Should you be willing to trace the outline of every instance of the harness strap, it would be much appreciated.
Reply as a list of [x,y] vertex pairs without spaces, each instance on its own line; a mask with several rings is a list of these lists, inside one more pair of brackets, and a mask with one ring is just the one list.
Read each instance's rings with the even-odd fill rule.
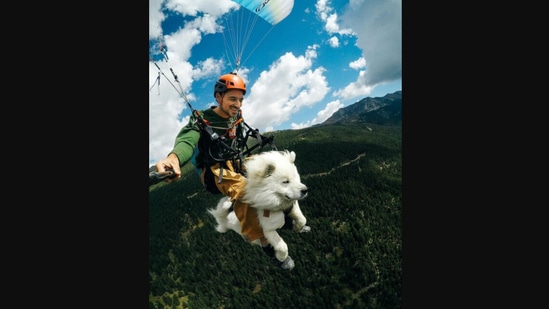
[[219,171],[220,170],[218,179],[218,183],[221,183],[222,182],[223,174],[223,164],[220,163],[219,165],[220,167]]

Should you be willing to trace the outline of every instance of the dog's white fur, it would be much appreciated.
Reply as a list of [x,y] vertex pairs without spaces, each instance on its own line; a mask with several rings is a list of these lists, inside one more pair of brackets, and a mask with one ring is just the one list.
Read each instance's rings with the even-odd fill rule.
[[[251,156],[245,161],[246,181],[242,200],[257,210],[259,221],[265,237],[274,248],[276,259],[283,263],[289,257],[287,245],[277,232],[285,223],[283,210],[293,207],[288,214],[293,220],[293,230],[299,232],[309,231],[310,227],[306,226],[307,221],[300,208],[298,201],[306,197],[308,193],[308,187],[300,181],[300,176],[294,163],[297,155],[292,151],[268,151]],[[216,230],[221,233],[232,230],[241,235],[241,225],[234,212],[229,210],[232,204],[229,197],[222,197],[215,208],[207,211],[214,216],[217,222]],[[264,210],[268,210],[270,215],[264,216]],[[261,244],[259,239],[251,244]]]

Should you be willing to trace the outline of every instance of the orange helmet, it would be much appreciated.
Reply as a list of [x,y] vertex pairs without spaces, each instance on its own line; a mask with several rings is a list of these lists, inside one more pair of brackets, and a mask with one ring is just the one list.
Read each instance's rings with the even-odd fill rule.
[[221,76],[215,84],[214,87],[214,98],[216,93],[222,93],[222,94],[231,89],[237,89],[242,90],[244,95],[246,94],[246,86],[244,80],[240,77],[236,75],[237,74],[232,72]]

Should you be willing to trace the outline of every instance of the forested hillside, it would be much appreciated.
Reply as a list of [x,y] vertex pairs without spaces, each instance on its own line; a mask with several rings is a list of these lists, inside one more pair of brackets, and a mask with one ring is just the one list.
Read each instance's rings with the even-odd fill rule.
[[356,122],[344,124],[337,123],[302,129],[274,132],[274,142],[279,150],[293,150],[297,153],[296,164],[303,180],[309,189],[309,195],[299,203],[312,232],[298,234],[288,230],[278,231],[288,245],[290,254],[295,262],[295,268],[289,271],[274,265],[258,246],[252,246],[232,231],[222,234],[215,231],[215,221],[205,209],[214,207],[221,196],[208,193],[201,185],[197,175],[190,164],[184,169],[184,175],[180,181],[170,184],[163,182],[149,188],[149,308],[385,308],[401,308],[402,244],[402,130],[400,125],[383,125]]

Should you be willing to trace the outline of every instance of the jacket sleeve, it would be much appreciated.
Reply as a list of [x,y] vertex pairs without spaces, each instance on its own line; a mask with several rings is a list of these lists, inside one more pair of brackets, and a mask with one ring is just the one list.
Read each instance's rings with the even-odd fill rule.
[[181,129],[175,139],[174,148],[170,153],[174,153],[178,158],[180,163],[180,167],[183,167],[191,158],[193,154],[194,149],[198,142],[200,135],[199,128],[195,124],[193,115],[191,117],[188,124]]

